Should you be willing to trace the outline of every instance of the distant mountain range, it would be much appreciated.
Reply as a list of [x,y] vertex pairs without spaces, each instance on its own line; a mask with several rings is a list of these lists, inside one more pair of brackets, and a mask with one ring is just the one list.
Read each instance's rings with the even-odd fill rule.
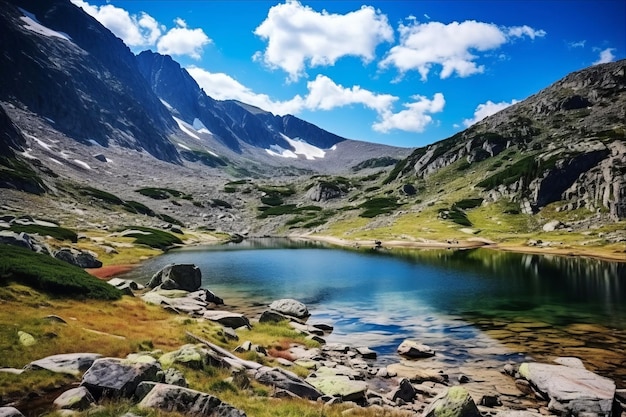
[[147,51],[135,56],[124,43],[98,22],[67,0],[38,1],[34,0],[11,0],[0,3],[0,36],[3,40],[0,58],[0,101],[17,104],[54,123],[54,128],[83,144],[96,143],[105,147],[111,144],[137,150],[144,150],[159,159],[179,165],[184,160],[203,163],[210,166],[224,166],[228,164],[223,157],[236,164],[250,159],[265,164],[316,170],[317,166],[309,161],[323,158],[333,149],[334,166],[345,167],[347,161],[359,163],[373,155],[405,156],[408,150],[372,144],[364,155],[352,155],[354,145],[335,146],[348,140],[291,115],[278,116],[237,101],[219,101],[207,96],[185,69],[170,57]]

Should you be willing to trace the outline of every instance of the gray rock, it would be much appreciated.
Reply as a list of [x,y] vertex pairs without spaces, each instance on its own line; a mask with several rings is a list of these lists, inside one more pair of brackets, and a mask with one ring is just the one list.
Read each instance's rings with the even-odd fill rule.
[[465,388],[459,386],[455,386],[448,389],[437,396],[426,408],[422,414],[422,417],[482,417],[475,403]]
[[35,345],[37,342],[35,338],[30,334],[26,332],[22,331],[18,331],[17,334],[18,334],[19,342],[21,345],[26,346],[26,347]]
[[100,354],[90,353],[72,353],[70,354],[60,354],[51,356],[31,362],[30,364],[26,365],[25,369],[34,370],[44,369],[52,372],[61,373],[65,373],[73,375],[77,375],[89,369],[96,360],[102,357]]
[[257,370],[254,376],[255,380],[265,385],[274,387],[286,390],[300,397],[315,400],[323,394],[310,384],[300,378],[294,373],[278,368],[272,368],[264,366]]
[[226,327],[229,327],[235,329],[242,327],[246,327],[250,328],[250,322],[243,314],[235,313],[227,311],[209,310],[204,313],[203,317],[206,319],[217,322],[221,324]]
[[0,231],[0,243],[5,244],[22,247],[33,251],[33,241],[31,237],[27,234],[23,232],[19,233],[13,232],[8,230]]
[[550,398],[551,409],[563,411],[576,416],[582,413],[594,413],[608,416],[611,412],[616,389],[615,383],[609,379],[600,376],[585,369],[575,368],[566,366],[537,363],[523,363],[519,369],[520,375],[530,382],[533,387]]
[[0,407],[0,417],[24,417],[24,415],[17,409],[13,407]]
[[223,402],[215,397],[205,393],[177,386],[164,384],[156,384],[145,396],[137,406],[141,409],[156,409],[168,412],[176,412],[187,416],[198,417],[246,417],[245,413]]
[[63,248],[54,253],[54,257],[58,259],[79,267],[82,268],[99,268],[102,266],[102,262],[97,259],[95,254],[87,251],[82,251],[70,248]]
[[373,350],[368,347],[356,347],[355,350],[359,355],[366,359],[376,359],[377,355],[377,353]]
[[280,299],[272,302],[269,307],[272,310],[276,311],[285,315],[300,318],[308,317],[310,315],[306,306],[302,303],[296,300],[292,299]]
[[124,360],[116,358],[103,358],[95,361],[83,376],[81,385],[87,387],[94,397],[98,400],[102,397],[109,397],[113,398],[124,397],[129,397],[133,395],[139,383],[143,381],[159,381],[161,376],[161,368],[158,363],[133,362],[128,359]]
[[403,378],[400,383],[398,388],[393,391],[390,396],[392,401],[396,401],[399,398],[406,402],[412,402],[417,394],[416,390],[411,383],[407,378]]
[[420,343],[416,341],[407,339],[401,343],[397,349],[398,354],[405,356],[409,358],[425,358],[434,356],[435,354],[434,350],[428,346]]
[[184,375],[178,370],[174,368],[167,368],[164,373],[164,381],[166,384],[179,386],[184,387],[188,387],[187,381]]
[[96,401],[86,387],[80,386],[66,391],[56,398],[53,403],[57,409],[84,410],[88,408]]
[[199,289],[201,284],[201,271],[197,266],[190,264],[171,264],[166,266],[156,273],[153,276],[147,285],[148,287],[153,289],[158,287],[162,289],[179,289],[187,291],[195,291]]
[[553,220],[543,225],[542,230],[545,232],[552,232],[562,227],[563,226],[561,222],[557,220]]
[[555,359],[554,358],[554,362],[560,365],[581,369],[585,369],[585,367],[583,363],[579,358],[573,357],[559,357]]
[[145,287],[143,285],[139,284],[132,280],[117,278],[113,278],[106,282],[110,283],[109,284],[114,286],[120,289],[127,287],[134,291],[139,291],[144,289]]

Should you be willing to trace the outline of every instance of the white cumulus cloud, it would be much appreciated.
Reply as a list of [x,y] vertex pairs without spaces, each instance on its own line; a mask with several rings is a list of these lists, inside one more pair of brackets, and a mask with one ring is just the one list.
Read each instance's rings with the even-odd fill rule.
[[171,55],[187,55],[195,59],[200,59],[203,47],[212,42],[202,29],[198,28],[194,29],[187,28],[186,22],[179,18],[175,20],[177,27],[171,29],[164,35],[160,37],[156,45],[159,53]]
[[382,68],[393,66],[397,68],[401,75],[412,70],[417,70],[425,81],[434,64],[441,66],[440,78],[445,79],[456,73],[460,77],[465,77],[484,71],[484,67],[476,62],[480,57],[476,54],[496,49],[515,38],[528,37],[532,39],[547,35],[544,30],[536,30],[528,26],[500,27],[494,24],[474,21],[453,22],[448,24],[436,22],[421,23],[411,19],[408,24],[400,24],[398,29],[400,34],[400,43],[390,49],[385,58],[378,64]]
[[606,48],[608,49],[601,50],[600,53],[598,60],[597,60],[591,65],[594,65],[612,62],[615,60],[615,56],[612,52],[616,49],[614,48]]
[[473,118],[464,120],[463,124],[466,128],[482,120],[487,117],[496,113],[518,102],[518,101],[514,99],[510,102],[503,102],[495,103],[490,100],[484,103],[479,104],[475,109]]
[[254,34],[267,41],[267,46],[264,52],[257,52],[254,56],[256,60],[261,60],[271,68],[279,68],[287,72],[290,81],[295,81],[305,75],[306,66],[317,66],[334,65],[339,58],[346,56],[357,56],[368,62],[374,59],[376,46],[383,42],[393,42],[393,30],[389,24],[386,16],[372,7],[364,5],[361,9],[345,14],[331,14],[325,11],[319,12],[294,0],[271,7],[266,18],[255,30]]
[[373,130],[383,133],[387,133],[393,130],[399,130],[418,133],[423,132],[426,128],[433,120],[431,114],[440,112],[444,109],[445,101],[443,94],[439,93],[435,93],[432,100],[426,97],[417,95],[412,96],[413,102],[404,104],[405,109],[395,113],[389,110],[381,114],[381,120],[373,124]]
[[128,47],[145,47],[156,46],[160,53],[175,55],[188,55],[195,59],[199,59],[203,48],[212,41],[201,29],[190,29],[182,18],[175,19],[176,26],[168,31],[165,25],[160,24],[156,19],[144,12],[137,15],[131,14],[125,9],[108,4],[100,6],[91,5],[86,0],[71,0],[73,4],[81,8],[107,28],[123,41]]

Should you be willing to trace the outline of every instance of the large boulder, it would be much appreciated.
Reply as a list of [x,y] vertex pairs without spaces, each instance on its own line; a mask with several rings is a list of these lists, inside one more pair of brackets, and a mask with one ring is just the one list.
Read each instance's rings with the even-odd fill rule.
[[197,290],[200,288],[202,279],[200,270],[196,265],[190,264],[169,264],[153,275],[147,286],[153,289],[158,287],[165,290],[174,289],[178,289],[192,292]]
[[93,397],[86,387],[80,386],[66,391],[54,400],[53,404],[59,409],[84,410],[90,407],[95,401]]
[[61,373],[65,373],[73,375],[77,375],[89,369],[96,360],[102,357],[100,354],[92,353],[71,353],[69,354],[60,354],[51,356],[31,362],[30,364],[26,365],[25,369],[34,370],[44,369],[52,372]]
[[306,378],[306,381],[325,395],[341,398],[344,401],[358,401],[364,399],[368,388],[367,382],[354,380],[345,375],[325,375]]
[[481,417],[481,414],[471,396],[465,388],[458,386],[454,386],[438,395],[426,408],[421,417]]
[[295,374],[280,368],[272,368],[264,366],[257,370],[254,376],[255,380],[263,384],[285,390],[299,397],[314,400],[322,396],[322,393],[310,384],[300,378]]
[[186,416],[197,417],[244,417],[247,415],[242,411],[237,409],[228,404],[224,403],[218,398],[202,392],[178,386],[158,383],[154,386],[143,398],[137,406],[141,409],[156,409],[168,412],[176,412]]
[[99,268],[102,266],[102,262],[97,259],[95,254],[87,251],[81,251],[76,249],[66,248],[62,248],[54,254],[54,257],[58,259],[79,267],[82,268]]
[[546,395],[550,398],[549,408],[556,413],[569,414],[576,416],[580,414],[587,413],[609,416],[611,412],[616,390],[616,386],[613,381],[582,368],[538,363],[523,363],[519,368],[520,375],[527,380],[538,391]]
[[425,358],[434,356],[435,354],[434,350],[428,346],[420,343],[416,341],[407,339],[402,342],[397,349],[397,353],[408,358]]
[[159,382],[162,377],[161,367],[158,363],[138,362],[127,359],[109,358],[103,358],[95,361],[83,376],[81,385],[86,387],[97,400],[103,397],[117,398],[122,397],[129,397],[133,395],[139,383],[143,381],[154,381]]
[[285,315],[294,317],[299,318],[304,318],[310,315],[306,305],[294,299],[280,299],[272,302],[269,307],[272,310],[276,311]]

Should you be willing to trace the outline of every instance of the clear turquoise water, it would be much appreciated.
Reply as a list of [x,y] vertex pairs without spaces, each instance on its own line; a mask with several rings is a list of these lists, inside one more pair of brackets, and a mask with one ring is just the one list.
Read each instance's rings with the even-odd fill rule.
[[[612,375],[626,360],[626,264],[587,259],[507,253],[488,250],[454,251],[426,251],[395,249],[381,252],[360,252],[325,248],[309,243],[292,243],[281,240],[257,240],[239,244],[174,251],[147,262],[126,276],[144,282],[155,272],[168,263],[193,263],[201,268],[204,286],[224,298],[228,305],[230,299],[265,305],[278,298],[295,298],[305,303],[312,314],[309,322],[326,322],[335,326],[333,333],[327,337],[328,341],[370,346],[378,352],[382,360],[394,361],[396,346],[406,338],[418,339],[436,349],[439,363],[455,366],[483,360],[520,361],[530,355],[546,356],[591,355],[585,348],[600,349],[614,355],[602,370],[602,362],[591,367]],[[588,336],[596,331],[600,334],[610,334],[612,338],[594,343]],[[573,344],[578,350],[570,352],[558,341],[577,339]],[[580,324],[592,326],[590,332],[580,332]],[[492,330],[506,330],[491,335]]]

